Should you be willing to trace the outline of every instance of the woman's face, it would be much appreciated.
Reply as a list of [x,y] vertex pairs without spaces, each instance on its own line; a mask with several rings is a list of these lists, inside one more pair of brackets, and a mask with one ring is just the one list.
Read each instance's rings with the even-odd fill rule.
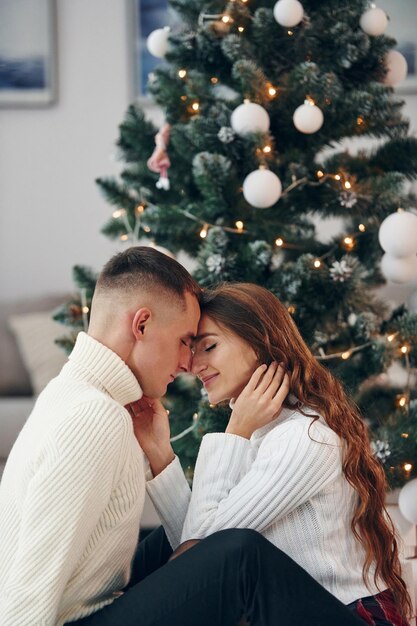
[[210,403],[214,404],[237,397],[248,382],[252,374],[258,365],[258,360],[254,351],[251,346],[238,336],[220,326],[208,316],[203,314],[199,322],[198,333],[195,343],[191,372],[200,378],[207,392]]

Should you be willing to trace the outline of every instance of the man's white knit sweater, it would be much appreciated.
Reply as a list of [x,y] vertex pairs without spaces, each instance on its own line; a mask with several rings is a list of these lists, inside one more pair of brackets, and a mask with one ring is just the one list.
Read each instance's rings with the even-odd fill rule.
[[279,418],[268,425],[255,431],[250,440],[231,434],[219,433],[204,435],[196,464],[191,500],[188,484],[176,458],[162,473],[147,482],[147,490],[162,520],[171,544],[175,548],[182,541],[193,538],[202,538],[219,530],[229,528],[250,528],[258,531],[297,562],[334,595],[347,604],[361,597],[377,593],[386,587],[382,584],[380,590],[373,584],[367,589],[362,579],[364,552],[360,543],[355,539],[350,526],[357,499],[356,493],[343,475],[341,458],[342,452],[340,439],[322,420],[314,422],[299,412],[283,408]]
[[131,419],[124,405],[141,397],[142,391],[132,372],[116,354],[84,333],[80,333],[74,349],[62,371],[42,392],[9,457],[0,488],[0,626],[57,626],[87,615],[112,602],[129,580],[131,563],[137,544],[145,491],[144,456],[134,436]]

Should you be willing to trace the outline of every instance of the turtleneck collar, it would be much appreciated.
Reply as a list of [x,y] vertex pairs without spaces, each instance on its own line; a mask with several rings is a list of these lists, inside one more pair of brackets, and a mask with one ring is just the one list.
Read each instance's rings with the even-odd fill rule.
[[90,376],[100,383],[111,397],[123,406],[141,398],[143,393],[139,383],[133,373],[123,360],[114,352],[84,332],[80,332],[77,337],[76,343],[69,357],[69,361],[83,370],[88,372]]

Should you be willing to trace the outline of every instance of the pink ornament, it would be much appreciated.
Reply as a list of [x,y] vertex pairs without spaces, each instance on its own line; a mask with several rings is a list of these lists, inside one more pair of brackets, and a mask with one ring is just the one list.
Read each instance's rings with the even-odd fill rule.
[[168,169],[171,165],[171,163],[167,153],[167,148],[169,143],[170,133],[170,125],[166,122],[155,136],[155,148],[150,158],[148,159],[147,164],[148,168],[152,171],[160,174],[160,177],[155,186],[159,189],[170,190],[170,184],[168,176]]

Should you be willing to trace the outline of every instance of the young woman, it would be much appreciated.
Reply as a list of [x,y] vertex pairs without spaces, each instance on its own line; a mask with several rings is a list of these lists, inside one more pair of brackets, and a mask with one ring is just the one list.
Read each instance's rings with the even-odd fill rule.
[[[148,489],[174,548],[180,528],[182,541],[205,537],[224,528],[249,528],[257,531],[288,555],[326,589],[366,623],[377,626],[406,626],[410,608],[410,600],[402,579],[394,529],[384,507],[385,481],[383,471],[371,451],[366,427],[355,406],[346,396],[341,385],[314,357],[304,342],[286,308],[267,289],[251,284],[226,284],[205,293],[201,304],[202,314],[194,349],[192,372],[200,378],[212,404],[231,399],[232,413],[225,433],[204,435],[196,464],[191,500],[176,459],[165,445],[159,454],[150,446],[145,427],[141,434],[154,476],[148,483]],[[164,423],[163,412],[152,400],[155,427]],[[167,418],[164,435],[159,427],[159,441],[166,439]]]

